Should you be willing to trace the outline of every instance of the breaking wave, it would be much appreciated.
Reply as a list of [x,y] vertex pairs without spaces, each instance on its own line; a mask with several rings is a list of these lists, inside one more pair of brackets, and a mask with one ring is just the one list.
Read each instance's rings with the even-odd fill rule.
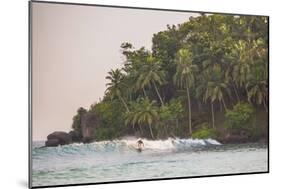
[[[58,155],[75,154],[86,155],[90,153],[99,152],[114,152],[118,151],[122,152],[131,151],[135,151],[137,147],[137,138],[125,138],[120,140],[104,141],[95,142],[87,144],[79,143],[75,143],[68,145],[61,146],[55,147],[38,147],[38,144],[33,150],[33,155],[36,156],[36,154],[41,155],[45,154],[46,155],[50,155],[54,154]],[[154,140],[142,139],[144,146],[144,151],[162,151],[173,150],[177,151],[186,150],[193,150],[199,148],[201,149],[205,147],[213,146],[217,145],[221,145],[219,142],[213,139],[188,139],[170,138],[165,140]]]

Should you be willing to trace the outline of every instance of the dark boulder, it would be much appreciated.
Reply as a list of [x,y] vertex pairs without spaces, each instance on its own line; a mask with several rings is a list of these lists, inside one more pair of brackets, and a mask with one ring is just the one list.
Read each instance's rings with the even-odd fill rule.
[[45,146],[50,147],[55,147],[59,145],[59,140],[57,139],[49,139],[51,140],[47,140],[45,143]]
[[70,144],[72,141],[71,137],[68,133],[60,131],[57,131],[52,133],[47,136],[46,146],[53,146]]

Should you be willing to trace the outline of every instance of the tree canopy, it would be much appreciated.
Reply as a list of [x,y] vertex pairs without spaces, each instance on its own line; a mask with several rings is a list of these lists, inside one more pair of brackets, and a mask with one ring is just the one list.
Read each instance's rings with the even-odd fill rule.
[[[160,31],[152,36],[152,50],[143,48],[135,49],[133,45],[127,42],[121,43],[121,50],[125,60],[122,68],[109,71],[106,79],[109,83],[103,100],[92,107],[90,111],[95,111],[101,115],[102,126],[97,133],[103,130],[103,139],[131,134],[149,138],[177,137],[206,136],[211,127],[212,135],[217,132],[227,132],[229,128],[229,123],[245,122],[234,120],[241,117],[242,111],[236,110],[243,103],[244,107],[251,107],[256,110],[250,113],[262,112],[267,115],[268,106],[268,18],[260,16],[242,16],[214,14],[210,15],[203,14],[197,17],[191,17],[185,23],[170,26],[164,31]],[[203,129],[199,134],[192,135],[193,130],[197,132]],[[75,122],[79,121],[79,114],[74,118]],[[118,134],[111,134],[119,128]],[[235,112],[236,117],[232,116],[231,111]],[[231,117],[231,121],[225,119]]]

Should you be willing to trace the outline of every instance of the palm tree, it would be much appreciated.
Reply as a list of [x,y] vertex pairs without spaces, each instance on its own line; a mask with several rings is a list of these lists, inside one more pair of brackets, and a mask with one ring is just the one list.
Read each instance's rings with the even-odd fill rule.
[[[125,117],[125,125],[127,125],[131,124],[133,127],[134,129],[137,122],[136,112],[133,110],[129,111],[131,112],[126,112]],[[142,127],[143,126],[139,125],[138,124],[140,131],[141,135],[143,132]]]
[[217,100],[221,103],[222,101],[225,110],[227,110],[227,107],[224,98],[224,93],[230,94],[228,87],[228,85],[227,80],[225,80],[222,73],[221,68],[219,65],[214,65],[213,69],[208,70],[207,73],[209,78],[208,79],[207,86],[205,94],[205,99],[209,99],[208,98],[213,102],[216,100]]
[[250,73],[250,64],[253,62],[250,54],[251,54],[248,48],[249,44],[246,42],[242,40],[239,40],[238,43],[234,44],[234,47],[231,54],[233,60],[232,65],[232,76],[233,80],[237,86],[241,87],[246,83],[248,76]]
[[127,86],[122,82],[122,81],[124,77],[120,69],[112,70],[112,68],[110,72],[107,73],[110,75],[106,76],[106,79],[110,80],[110,83],[108,83],[105,85],[109,87],[106,89],[106,93],[110,95],[113,99],[114,96],[117,96],[124,106],[127,112],[129,112],[129,109],[123,97],[122,96],[122,89]]
[[145,88],[146,86],[150,88],[153,87],[156,92],[158,97],[160,101],[162,106],[164,105],[164,102],[162,98],[158,89],[157,85],[161,85],[165,83],[165,74],[163,70],[161,70],[161,66],[160,65],[154,57],[150,54],[149,54],[146,59],[146,61],[144,65],[138,72],[138,76],[136,84],[136,88],[143,90],[145,95]]
[[142,48],[132,53],[130,53],[130,55],[127,59],[122,69],[126,74],[126,83],[131,87],[126,89],[129,89],[125,91],[127,91],[129,96],[135,95],[139,96],[140,92],[139,90],[142,90],[143,96],[147,96],[145,87],[141,88],[141,87],[136,85],[137,81],[139,77],[142,72],[141,70],[142,70],[144,63],[145,61],[146,63],[146,58],[148,55],[150,53],[143,48]]
[[268,111],[267,105],[268,95],[268,84],[263,73],[263,70],[255,69],[253,69],[251,75],[248,77],[250,78],[247,84],[246,83],[246,88],[247,92],[248,100],[250,103],[253,101],[260,106],[262,103],[266,111]]
[[188,109],[189,129],[189,133],[192,134],[191,111],[190,92],[190,88],[194,83],[195,78],[194,75],[198,68],[196,65],[192,64],[192,55],[190,51],[186,49],[180,49],[177,54],[176,57],[175,61],[177,65],[176,73],[174,77],[174,82],[181,88],[185,88],[186,90],[188,105]]
[[151,101],[147,98],[142,98],[139,100],[137,100],[137,102],[134,107],[134,108],[131,112],[127,112],[126,114],[126,118],[125,123],[127,124],[131,123],[134,127],[135,124],[138,124],[140,128],[140,129],[142,133],[142,129],[141,126],[144,125],[148,125],[149,127],[150,132],[151,136],[153,139],[155,138],[152,130],[152,123],[155,123],[158,119],[159,121],[159,117],[157,109],[156,102],[155,101]]
[[139,91],[140,89],[142,94],[143,92],[143,96],[146,97],[147,97],[147,94],[145,86],[140,86],[138,82],[138,80],[141,74],[142,73],[141,68],[139,68],[135,67],[131,69],[128,79],[128,84],[129,82],[131,87],[130,90],[135,93],[141,92]]
[[225,109],[226,110],[227,109],[226,104],[224,98],[224,93],[229,93],[228,85],[227,80],[224,79],[220,66],[214,64],[213,68],[206,69],[199,78],[200,78],[200,80],[199,84],[196,89],[196,95],[199,99],[200,98],[202,97],[204,102],[205,102],[209,101],[211,106],[212,122],[212,127],[215,128],[215,123],[214,106],[214,102],[217,101],[222,102]]
[[[135,129],[135,125],[137,124],[137,119],[138,119],[137,115],[139,108],[140,108],[138,102],[139,102],[138,98],[136,102],[135,101],[131,101],[130,104],[131,110],[130,112],[126,112],[125,117],[125,125],[129,125],[130,123]],[[142,125],[138,124],[141,135],[143,132]]]
[[[203,72],[199,77],[198,75],[198,80],[199,80],[198,84],[196,88],[196,95],[197,99],[202,99],[205,103],[209,100],[209,96],[207,95],[206,94],[208,87],[207,87],[208,85],[209,75],[207,71]],[[211,108],[212,122],[212,127],[215,128],[215,119],[214,112],[213,103],[214,102],[210,101]]]
[[231,64],[232,74],[232,79],[237,86],[241,88],[246,89],[248,100],[250,102],[255,101],[258,105],[263,104],[267,112],[267,107],[266,105],[268,88],[267,85],[268,72],[267,63],[268,62],[265,41],[259,39],[256,40],[250,40],[246,41],[244,40],[240,40],[233,45],[233,49],[230,55],[232,58]]

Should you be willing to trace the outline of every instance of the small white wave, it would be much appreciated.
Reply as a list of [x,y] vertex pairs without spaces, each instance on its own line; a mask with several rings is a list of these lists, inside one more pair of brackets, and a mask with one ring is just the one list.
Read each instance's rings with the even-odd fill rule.
[[205,141],[213,145],[221,145],[221,143],[213,139],[212,139],[208,138],[210,139],[205,139]]

